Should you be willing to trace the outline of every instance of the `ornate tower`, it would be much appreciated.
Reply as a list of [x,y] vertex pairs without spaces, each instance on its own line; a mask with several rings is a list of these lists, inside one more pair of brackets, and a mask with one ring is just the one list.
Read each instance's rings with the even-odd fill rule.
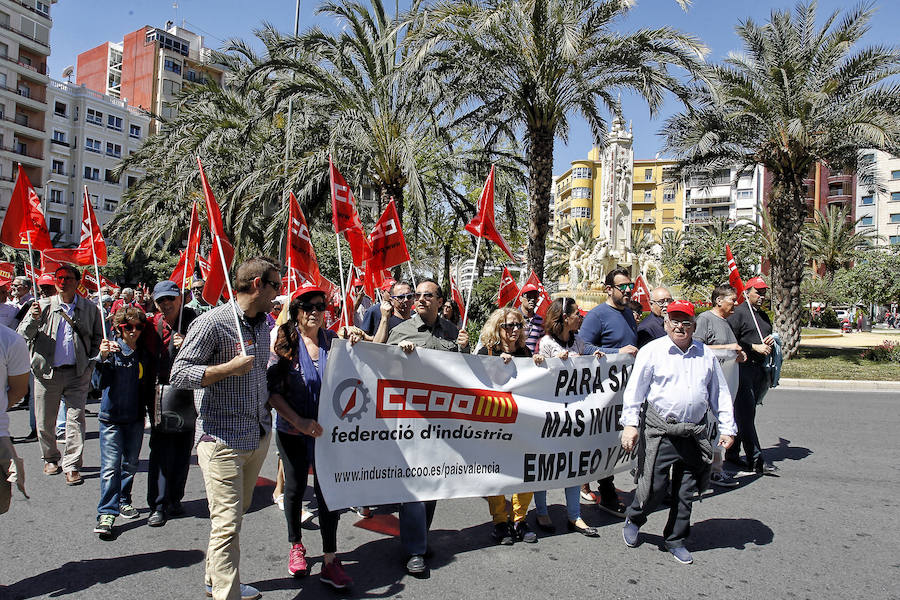
[[603,209],[602,217],[605,233],[611,249],[623,250],[630,243],[633,166],[633,134],[625,128],[625,123],[621,116],[615,116],[602,154],[602,188],[601,205]]

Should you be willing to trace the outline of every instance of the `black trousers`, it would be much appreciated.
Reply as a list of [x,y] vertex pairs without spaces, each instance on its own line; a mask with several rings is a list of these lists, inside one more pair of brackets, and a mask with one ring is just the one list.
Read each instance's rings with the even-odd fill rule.
[[739,369],[739,386],[734,405],[734,418],[737,428],[737,434],[733,445],[726,454],[726,458],[733,461],[739,457],[740,449],[743,447],[749,466],[754,467],[757,462],[762,460],[762,451],[755,423],[756,410],[758,399],[767,385],[764,367],[748,364],[740,364]]
[[642,508],[636,495],[625,516],[639,528],[645,524],[648,516],[661,504],[669,486],[668,475],[671,466],[671,489],[675,494],[671,503],[667,522],[663,534],[667,548],[682,547],[690,532],[691,507],[693,499],[697,492],[699,479],[711,466],[702,460],[698,444],[693,438],[664,436],[661,440],[655,463],[652,467],[652,486],[650,496]]
[[[284,475],[284,511],[287,523],[289,541],[292,545],[301,542],[302,536],[301,521],[302,501],[307,487],[310,462],[306,436],[289,434],[277,431],[276,442],[283,465]],[[337,548],[336,535],[339,518],[339,513],[328,510],[317,478],[314,474],[314,491],[319,510],[318,515],[324,553],[335,553]]]
[[194,436],[194,431],[168,433],[151,428],[149,444],[150,452],[149,456],[147,502],[151,511],[167,511],[183,499],[190,463],[190,459]]

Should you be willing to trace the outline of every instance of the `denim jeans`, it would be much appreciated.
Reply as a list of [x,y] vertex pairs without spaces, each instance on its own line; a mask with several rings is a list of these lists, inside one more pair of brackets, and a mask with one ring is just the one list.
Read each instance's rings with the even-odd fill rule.
[[[580,517],[580,486],[565,487],[565,492],[567,515],[570,522],[576,522]],[[534,500],[537,514],[543,516],[548,515],[547,500],[547,491],[539,491],[534,493]]]
[[134,475],[137,470],[144,429],[144,423],[143,419],[130,423],[122,424],[99,421],[100,453],[101,459],[100,482],[101,497],[98,506],[98,514],[107,514],[118,515],[120,505],[132,503],[132,490]]

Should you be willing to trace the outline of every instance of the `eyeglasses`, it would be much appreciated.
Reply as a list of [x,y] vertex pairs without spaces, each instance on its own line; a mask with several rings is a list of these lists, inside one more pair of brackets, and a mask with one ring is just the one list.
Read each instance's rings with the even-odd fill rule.
[[72,276],[57,276],[55,281],[61,282],[72,281],[76,281],[76,278]]
[[323,312],[326,310],[327,306],[325,302],[311,303],[313,302],[303,302],[299,304],[300,309],[307,313],[316,312]]
[[694,325],[694,320],[679,320],[669,319],[669,321],[673,327],[678,327],[686,329]]
[[200,287],[191,288],[192,292],[199,293],[201,293],[202,292],[204,288],[202,286]]
[[144,324],[142,323],[133,324],[129,323],[124,323],[119,325],[120,329],[126,332],[142,331],[144,328]]
[[418,292],[414,294],[415,299],[420,300],[422,299],[429,300],[433,299],[435,296],[435,294],[431,292],[418,293]]
[[665,298],[663,299],[657,300],[653,300],[649,301],[651,302],[658,305],[659,306],[666,306],[674,302],[674,298]]
[[271,281],[261,278],[261,281],[265,284],[270,285],[276,293],[280,292],[282,287],[282,283],[281,282]]
[[629,292],[633,290],[636,284],[632,283],[624,283],[621,284],[610,286],[617,289],[623,292]]
[[516,330],[520,330],[524,328],[524,325],[521,323],[504,323],[500,325],[500,326],[508,331]]
[[405,302],[414,299],[415,294],[411,293],[406,293],[408,294],[403,294],[391,296],[391,298],[399,302]]

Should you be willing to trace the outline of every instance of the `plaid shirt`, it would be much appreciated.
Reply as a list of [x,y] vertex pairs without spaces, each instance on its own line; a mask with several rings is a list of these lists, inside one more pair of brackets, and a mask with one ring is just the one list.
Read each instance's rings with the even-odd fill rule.
[[[266,376],[270,339],[269,330],[263,314],[252,324],[237,306],[242,331],[238,338],[231,302],[204,313],[194,321],[172,366],[170,382],[176,387],[184,389],[195,389],[195,405],[198,413],[197,426],[198,437],[206,434],[236,450],[255,450],[262,434],[271,430],[271,414],[267,406],[268,397]],[[240,354],[240,344],[242,339],[248,354],[254,356],[253,367],[248,375],[227,377],[206,387],[200,387],[207,366],[225,363]]]

